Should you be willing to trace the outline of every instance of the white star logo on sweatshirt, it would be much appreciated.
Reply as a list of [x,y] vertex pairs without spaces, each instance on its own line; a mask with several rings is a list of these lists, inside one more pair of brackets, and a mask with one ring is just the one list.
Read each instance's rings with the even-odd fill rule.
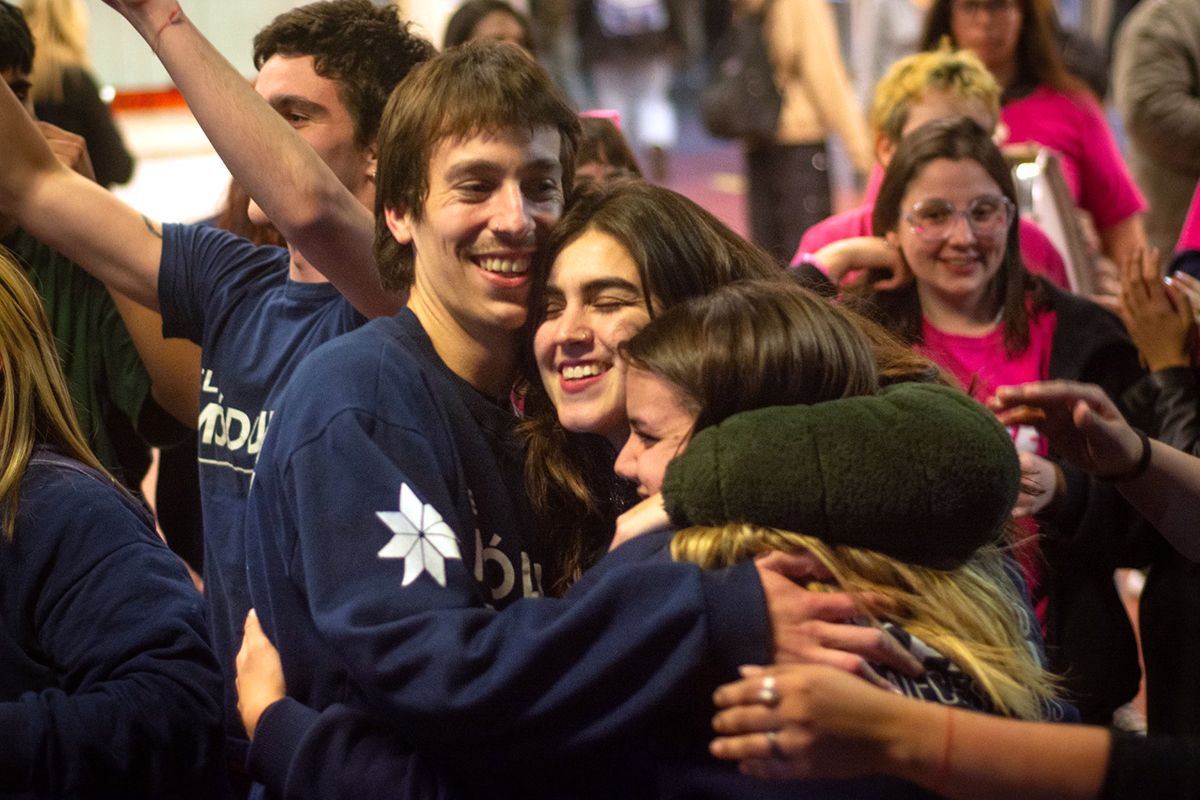
[[446,587],[445,566],[446,559],[462,559],[456,535],[431,505],[423,503],[406,483],[400,486],[399,511],[380,511],[376,514],[395,535],[378,553],[380,559],[403,559],[405,568],[402,586],[410,585],[425,571],[441,586]]

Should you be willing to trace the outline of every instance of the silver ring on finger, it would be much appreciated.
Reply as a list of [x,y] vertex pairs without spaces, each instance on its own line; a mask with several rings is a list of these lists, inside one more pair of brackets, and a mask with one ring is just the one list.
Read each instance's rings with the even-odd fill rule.
[[773,760],[783,760],[785,755],[779,743],[779,732],[776,730],[768,730],[766,733],[769,755]]
[[770,674],[765,674],[762,679],[762,684],[757,696],[760,702],[764,705],[771,707],[778,705],[780,697],[776,684],[776,680],[774,676]]

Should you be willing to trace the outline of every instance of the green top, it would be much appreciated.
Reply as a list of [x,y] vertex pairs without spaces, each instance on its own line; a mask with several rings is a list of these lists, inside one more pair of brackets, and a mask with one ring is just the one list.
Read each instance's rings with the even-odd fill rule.
[[14,254],[43,300],[80,425],[100,462],[123,481],[138,483],[150,462],[147,446],[138,434],[151,383],[128,332],[105,286],[77,265],[19,228],[2,241]]

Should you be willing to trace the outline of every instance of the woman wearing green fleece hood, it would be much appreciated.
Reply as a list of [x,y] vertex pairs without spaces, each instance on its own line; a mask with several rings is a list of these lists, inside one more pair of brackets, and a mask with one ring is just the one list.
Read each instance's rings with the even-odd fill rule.
[[778,549],[812,555],[816,587],[886,597],[885,611],[863,609],[863,624],[877,625],[896,636],[929,670],[922,680],[888,675],[907,695],[1033,719],[1062,717],[1062,709],[1053,699],[1054,686],[1028,642],[1034,627],[1002,544],[1019,483],[1019,471],[1008,434],[985,409],[957,390],[929,384],[884,384],[878,365],[887,363],[885,342],[872,346],[857,328],[854,316],[797,287],[763,283],[734,284],[666,312],[625,344],[627,403],[632,435],[617,460],[617,470],[647,494],[662,489],[668,514],[681,529],[671,544],[674,557],[716,568]]

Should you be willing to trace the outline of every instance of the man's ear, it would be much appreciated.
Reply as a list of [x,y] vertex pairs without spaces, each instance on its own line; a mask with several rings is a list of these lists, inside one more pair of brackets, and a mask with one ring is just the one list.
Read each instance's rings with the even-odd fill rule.
[[895,152],[897,145],[885,134],[881,132],[876,135],[875,148],[875,156],[878,163],[885,169],[889,163]]
[[413,240],[412,221],[409,214],[392,207],[384,207],[384,213],[385,221],[394,239],[399,243],[403,245],[411,244]]
[[366,150],[366,177],[373,183],[375,183],[378,165],[377,145],[373,144]]

